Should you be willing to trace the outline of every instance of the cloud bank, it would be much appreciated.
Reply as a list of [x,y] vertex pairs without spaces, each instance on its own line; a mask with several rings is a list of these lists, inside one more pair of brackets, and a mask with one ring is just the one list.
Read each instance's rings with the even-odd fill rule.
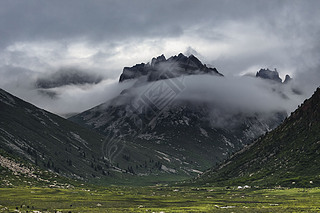
[[[300,88],[305,98],[310,96],[320,82],[320,46],[318,40],[320,32],[320,2],[316,0],[299,1],[299,0],[270,1],[250,0],[205,0],[199,1],[191,0],[161,1],[145,0],[131,1],[127,0],[87,1],[83,0],[51,1],[29,0],[31,1],[3,0],[0,4],[0,80],[0,87],[24,99],[53,112],[61,114],[78,111],[113,97],[114,93],[109,91],[119,91],[106,85],[115,85],[121,73],[123,67],[149,61],[153,57],[164,54],[168,57],[179,53],[194,54],[204,63],[216,68],[229,79],[239,75],[256,72],[261,68],[277,69],[283,79],[287,73],[294,78],[296,86]],[[54,90],[55,100],[37,91],[34,85],[36,80],[42,76],[49,76],[65,67],[75,67],[88,73],[101,76],[102,80],[94,85],[66,85]]]
[[[304,100],[304,96],[294,92],[295,86],[294,82],[290,82],[287,84],[283,84],[272,81],[254,77],[221,77],[213,75],[202,74],[198,75],[183,76],[175,79],[168,79],[145,83],[140,82],[140,84],[132,87],[126,93],[128,100],[133,97],[137,101],[142,96],[159,96],[162,102],[166,102],[166,100],[171,98],[171,93],[168,92],[171,90],[176,94],[174,102],[189,102],[203,104],[208,104],[215,108],[223,109],[224,112],[245,113],[253,113],[251,112],[262,113],[287,112],[288,114],[297,108],[298,105]],[[153,104],[157,104],[156,100]],[[163,103],[159,102],[159,106]],[[164,95],[168,93],[168,96]]]

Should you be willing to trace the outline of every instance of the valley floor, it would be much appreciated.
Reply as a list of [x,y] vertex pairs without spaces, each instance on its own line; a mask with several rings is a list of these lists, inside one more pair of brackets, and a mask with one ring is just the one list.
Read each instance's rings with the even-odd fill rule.
[[27,187],[0,188],[0,212],[108,212],[320,212],[320,188],[265,189],[239,189],[236,187],[228,189],[224,188],[210,187],[199,188],[193,187],[168,187],[164,186],[142,187],[117,187],[98,187],[94,188],[81,187],[77,187],[69,189],[55,188]]

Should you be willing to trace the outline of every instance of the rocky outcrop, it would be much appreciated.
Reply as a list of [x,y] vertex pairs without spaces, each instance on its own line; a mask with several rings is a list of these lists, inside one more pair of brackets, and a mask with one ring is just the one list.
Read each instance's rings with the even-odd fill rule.
[[256,73],[256,77],[257,77],[270,80],[280,83],[282,83],[282,79],[279,76],[279,74],[276,69],[273,71],[272,71],[268,69],[261,69]]
[[256,73],[256,77],[259,78],[270,80],[274,82],[286,84],[290,82],[292,79],[288,74],[285,76],[285,80],[283,82],[282,80],[279,75],[279,74],[276,69],[274,71],[270,70],[268,68],[266,69],[261,69]]
[[139,78],[146,75],[148,81],[154,81],[182,76],[183,75],[208,74],[220,76],[224,76],[218,72],[216,68],[208,67],[204,64],[197,58],[193,54],[188,57],[181,53],[177,56],[173,56],[168,59],[166,59],[164,55],[162,55],[152,59],[150,63],[144,64],[146,63],[137,64],[132,67],[125,67],[120,77],[119,82],[122,82],[126,80],[135,79]]

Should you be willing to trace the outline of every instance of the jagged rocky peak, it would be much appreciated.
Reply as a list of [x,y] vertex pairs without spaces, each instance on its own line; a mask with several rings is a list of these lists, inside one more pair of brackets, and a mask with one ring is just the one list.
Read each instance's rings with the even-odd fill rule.
[[166,61],[166,59],[164,55],[162,54],[163,55],[156,57],[158,58],[153,58],[151,62],[151,66],[153,67],[162,62]]
[[282,79],[279,76],[279,74],[276,69],[273,71],[268,69],[268,68],[266,69],[261,69],[257,72],[256,77],[259,77],[265,79],[272,80],[277,82],[282,83]]
[[211,74],[219,76],[224,76],[218,72],[216,68],[212,68],[208,67],[204,64],[197,58],[193,55],[187,56],[181,53],[177,56],[173,56],[167,59],[163,54],[157,57],[152,59],[150,63],[144,64],[146,63],[137,64],[132,67],[124,67],[123,72],[120,77],[119,82],[131,79],[136,79],[142,76],[146,76],[149,81],[156,81],[162,79],[172,78],[177,77],[184,75],[207,74]]
[[[259,78],[271,80],[279,83],[282,83],[282,79],[279,76],[279,74],[276,68],[274,71],[268,69],[268,68],[266,69],[261,69],[256,73],[256,77],[260,77]],[[286,75],[285,80],[283,83],[288,83],[291,79],[292,78],[288,75]]]

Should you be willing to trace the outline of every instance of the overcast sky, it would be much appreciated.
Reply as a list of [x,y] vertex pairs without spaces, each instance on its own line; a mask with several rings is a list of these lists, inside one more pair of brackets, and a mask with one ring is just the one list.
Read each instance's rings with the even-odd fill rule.
[[[150,61],[152,57],[163,54],[167,57],[181,53],[194,54],[204,63],[216,68],[227,77],[257,72],[260,68],[277,68],[282,78],[288,73],[301,85],[305,87],[307,98],[320,83],[320,1],[316,0],[185,0],[91,0],[57,0],[53,1],[33,0],[0,0],[0,87],[22,98],[50,111],[61,114],[81,111],[100,103],[122,90],[116,84],[124,66],[131,66],[138,63]],[[76,86],[67,86],[55,89],[56,97],[50,97],[41,93],[35,88],[36,80],[62,70],[70,69],[102,76],[103,80],[96,85]]]

